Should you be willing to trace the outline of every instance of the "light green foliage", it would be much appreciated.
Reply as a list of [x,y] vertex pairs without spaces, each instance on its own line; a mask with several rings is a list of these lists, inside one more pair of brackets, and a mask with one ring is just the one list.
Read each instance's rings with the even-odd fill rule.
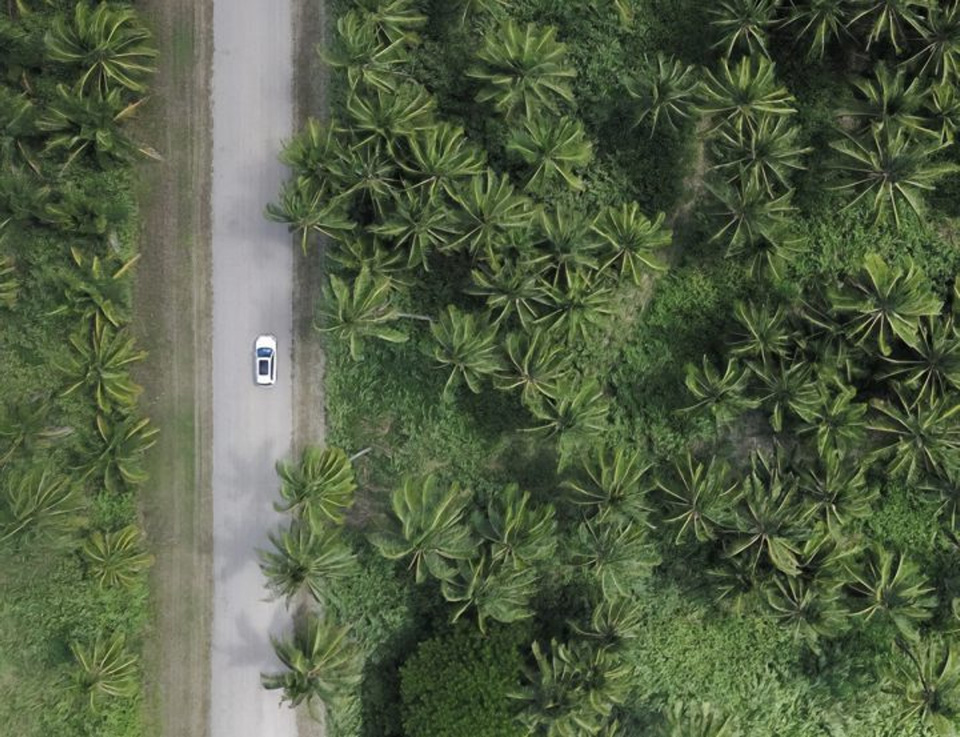
[[496,349],[497,325],[486,323],[470,313],[463,313],[455,307],[449,305],[437,321],[431,324],[431,333],[436,343],[433,353],[435,359],[442,367],[450,371],[444,387],[444,397],[450,397],[462,381],[474,394],[481,392],[481,380],[499,372],[500,362]]
[[485,44],[477,54],[480,64],[469,72],[469,76],[481,80],[485,85],[478,94],[477,101],[493,103],[498,111],[509,117],[522,115],[530,120],[538,108],[544,107],[555,111],[560,101],[572,102],[573,97],[569,82],[575,75],[575,71],[565,65],[565,46],[556,40],[556,30],[552,28],[539,28],[532,24],[522,26],[510,20],[487,36]]
[[76,670],[75,681],[77,689],[86,697],[89,708],[96,711],[101,700],[111,698],[129,698],[137,694],[138,688],[136,673],[138,658],[125,649],[125,639],[121,633],[116,633],[109,637],[99,635],[89,646],[78,643],[71,643],[70,650],[76,662]]
[[364,268],[350,285],[334,274],[329,275],[329,289],[326,293],[317,330],[329,333],[348,343],[352,359],[359,361],[362,357],[362,341],[370,337],[396,343],[403,342],[408,339],[405,333],[389,325],[400,318],[400,313],[392,304],[392,286],[389,280],[383,277],[375,277],[368,268]]
[[80,549],[89,573],[104,587],[120,586],[129,587],[154,563],[154,557],[144,550],[142,530],[134,525],[129,525],[114,532],[93,531]]
[[425,581],[428,573],[434,577],[443,580],[454,574],[449,562],[470,559],[476,552],[470,531],[464,519],[470,493],[456,485],[444,486],[434,475],[420,479],[406,479],[391,495],[392,518],[390,527],[371,533],[371,541],[381,554],[390,559],[397,560],[408,559],[408,567],[413,569],[417,583]]
[[327,595],[328,582],[353,575],[356,570],[356,559],[349,547],[342,541],[339,529],[324,527],[316,528],[308,522],[294,520],[287,528],[271,534],[269,538],[274,549],[260,551],[261,567],[267,580],[267,585],[276,595],[289,601],[305,589],[316,601],[324,601]]
[[76,83],[78,90],[94,92],[103,98],[111,89],[123,89],[133,93],[142,94],[147,90],[143,80],[154,72],[153,59],[159,54],[151,43],[151,35],[132,8],[113,6],[103,1],[94,6],[86,3],[76,3],[71,18],[60,16],[45,37],[48,56],[51,60],[79,68],[81,74]]
[[352,696],[352,689],[360,683],[362,662],[355,644],[348,636],[348,628],[340,627],[329,619],[309,614],[289,638],[272,640],[278,658],[286,670],[277,673],[263,674],[261,678],[264,688],[282,690],[282,699],[294,706],[304,703],[311,708],[315,700],[320,699],[329,711],[337,707],[346,708]]
[[318,530],[325,524],[342,525],[346,513],[352,504],[356,483],[353,467],[350,460],[342,449],[332,447],[322,448],[310,445],[302,451],[300,461],[296,464],[286,461],[278,461],[276,465],[277,473],[281,480],[280,495],[283,501],[277,504],[278,511],[289,512]]

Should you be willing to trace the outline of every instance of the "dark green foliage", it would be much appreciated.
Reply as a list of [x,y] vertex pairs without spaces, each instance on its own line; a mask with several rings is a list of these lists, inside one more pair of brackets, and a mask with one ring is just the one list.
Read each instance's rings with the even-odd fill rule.
[[[399,342],[365,341],[364,363],[351,363],[345,346],[328,340],[328,417],[332,437],[346,447],[372,447],[358,467],[358,504],[349,524],[381,534],[390,491],[410,478],[434,473],[439,488],[466,492],[451,527],[467,524],[474,548],[432,561],[440,580],[384,565],[364,581],[382,581],[389,601],[412,588],[388,637],[376,627],[362,689],[363,723],[338,722],[334,735],[399,735],[397,668],[423,643],[447,636],[450,620],[493,633],[499,620],[529,622],[523,677],[512,704],[532,734],[733,734],[875,737],[923,735],[924,698],[915,684],[880,687],[897,635],[936,641],[956,625],[947,603],[958,594],[949,525],[957,510],[955,330],[947,293],[958,271],[953,133],[958,128],[950,34],[953,12],[931,10],[932,3],[855,0],[570,2],[426,3],[426,23],[367,95],[376,102],[401,68],[434,96],[432,129],[371,133],[368,116],[339,142],[353,147],[372,134],[382,138],[380,190],[353,191],[341,202],[357,233],[333,232],[331,270],[347,284],[366,266],[390,288],[387,309]],[[550,516],[554,540],[521,555],[523,532]],[[321,168],[331,194],[355,186],[344,171]],[[416,728],[424,735],[444,729],[443,716],[430,712]],[[417,565],[417,551],[388,551]],[[423,673],[426,693],[443,691]],[[333,104],[342,120],[346,94]],[[354,97],[365,87],[353,71]],[[318,128],[315,151],[328,146]]]
[[530,632],[522,626],[493,626],[485,636],[468,623],[457,626],[450,632],[422,642],[401,669],[401,686],[403,725],[406,737],[459,737],[468,734],[478,737],[522,737],[524,732],[515,715],[515,705],[507,698],[521,676],[522,654]]

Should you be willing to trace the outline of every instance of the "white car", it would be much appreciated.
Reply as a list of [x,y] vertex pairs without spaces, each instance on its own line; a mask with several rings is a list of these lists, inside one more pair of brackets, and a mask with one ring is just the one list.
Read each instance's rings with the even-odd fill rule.
[[277,345],[276,338],[271,335],[260,335],[255,342],[255,380],[257,385],[273,385],[276,381],[276,361]]

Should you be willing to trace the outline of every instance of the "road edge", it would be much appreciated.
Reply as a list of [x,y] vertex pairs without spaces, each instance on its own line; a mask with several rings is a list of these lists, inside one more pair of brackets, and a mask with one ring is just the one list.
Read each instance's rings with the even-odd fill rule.
[[144,0],[139,9],[152,27],[161,54],[151,101],[141,126],[143,137],[163,154],[163,163],[143,165],[139,196],[141,207],[140,260],[134,286],[135,333],[151,356],[136,377],[145,388],[143,405],[160,429],[159,443],[147,457],[150,480],[144,485],[140,508],[156,562],[150,576],[151,617],[144,645],[144,734],[153,737],[202,737],[209,733],[210,683],[210,640],[212,616],[212,511],[210,450],[212,438],[211,341],[212,302],[210,284],[212,263],[210,198],[212,134],[211,97],[213,0]]

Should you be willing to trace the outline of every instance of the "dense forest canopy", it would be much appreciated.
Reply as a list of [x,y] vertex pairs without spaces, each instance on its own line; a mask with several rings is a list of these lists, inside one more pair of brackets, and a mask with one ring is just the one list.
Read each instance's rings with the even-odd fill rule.
[[322,700],[335,735],[955,735],[960,717],[957,484],[960,479],[960,337],[957,333],[956,148],[960,3],[862,0],[620,0],[616,2],[343,0],[321,60],[333,70],[330,117],[309,121],[283,150],[293,175],[267,215],[290,226],[329,273],[315,323],[325,337],[328,422],[333,445],[366,453],[354,459],[331,446],[281,468],[290,525],[265,556],[265,570],[276,593],[314,600],[287,643],[302,659],[266,681],[292,700]]

